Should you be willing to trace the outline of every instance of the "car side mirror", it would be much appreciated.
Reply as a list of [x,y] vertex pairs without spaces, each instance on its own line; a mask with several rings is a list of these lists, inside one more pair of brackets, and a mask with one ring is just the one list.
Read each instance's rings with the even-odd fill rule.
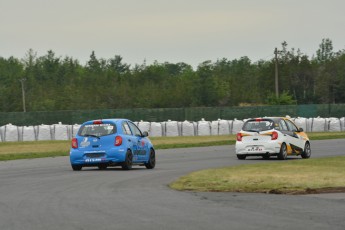
[[304,131],[303,128],[298,128],[298,132],[303,132]]
[[146,137],[150,135],[147,133],[149,132],[145,131],[142,133],[142,137]]

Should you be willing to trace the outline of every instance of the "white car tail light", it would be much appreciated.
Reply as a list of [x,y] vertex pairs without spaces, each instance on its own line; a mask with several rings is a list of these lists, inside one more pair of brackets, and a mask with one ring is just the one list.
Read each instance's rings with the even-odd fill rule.
[[273,131],[271,136],[271,140],[277,140],[278,138],[278,133],[275,131]]

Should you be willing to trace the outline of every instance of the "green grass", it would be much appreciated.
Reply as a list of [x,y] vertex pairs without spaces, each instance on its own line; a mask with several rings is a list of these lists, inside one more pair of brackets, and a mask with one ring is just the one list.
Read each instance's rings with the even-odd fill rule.
[[31,152],[25,153],[21,153],[5,154],[1,154],[0,157],[0,161],[16,160],[21,159],[32,159],[39,158],[52,157],[63,156],[67,156],[70,154],[67,152],[57,151],[55,152],[37,152],[29,153]]
[[345,132],[318,132],[316,133],[308,133],[308,137],[312,140],[318,140],[335,139],[340,139],[345,138]]
[[331,157],[329,158],[322,158],[316,159],[283,161],[274,163],[266,163],[251,165],[244,165],[215,169],[209,169],[191,173],[170,184],[170,187],[177,190],[202,191],[237,192],[283,193],[301,194],[326,188],[345,188],[345,157]]
[[[0,161],[8,160],[23,159],[47,157],[62,156],[68,156],[71,142],[69,141],[34,141],[32,142],[0,142]],[[195,147],[225,145],[231,145],[235,143],[235,135],[222,135],[218,136],[201,136],[179,137],[149,137],[157,150],[161,149]],[[331,139],[345,138],[345,132],[335,132],[333,133],[310,133],[308,134],[311,140]]]
[[34,141],[30,142],[0,142],[0,161],[12,160],[23,159],[28,159],[48,157],[67,156],[69,153],[70,141]]
[[235,135],[221,135],[219,136],[198,136],[180,137],[182,136],[176,137],[152,137],[150,138],[156,149],[180,148],[193,147],[217,146],[218,145],[228,145],[235,144]]
[[[201,136],[179,137],[152,137],[150,138],[154,145],[156,149],[178,148],[193,147],[211,146],[222,145],[230,145],[235,144],[236,140],[236,135],[221,135],[219,136]],[[330,133],[322,132],[316,133],[308,133],[309,138],[312,140],[338,139],[345,138],[345,132],[328,132]]]

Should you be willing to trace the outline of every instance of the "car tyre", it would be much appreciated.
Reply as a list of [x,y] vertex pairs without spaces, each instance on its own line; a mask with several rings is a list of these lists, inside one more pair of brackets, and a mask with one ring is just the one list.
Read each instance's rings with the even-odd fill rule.
[[107,169],[108,165],[104,164],[100,165],[98,165],[98,169],[100,170],[104,170]]
[[151,149],[150,152],[150,154],[148,162],[144,164],[147,169],[153,169],[155,166],[156,162],[155,153],[153,149]]
[[246,159],[246,155],[238,154],[237,153],[237,158],[240,160],[245,160]]
[[122,164],[122,166],[121,164],[123,170],[128,170],[132,169],[133,160],[133,156],[131,151],[129,150],[128,149],[126,155],[125,160]]
[[308,142],[306,142],[304,149],[304,150],[301,155],[302,158],[305,159],[310,158],[311,154],[311,150],[310,143]]
[[75,171],[80,171],[82,168],[82,166],[80,165],[71,165],[74,172]]
[[268,160],[270,157],[270,155],[268,154],[266,154],[262,156],[263,159]]
[[280,150],[280,151],[277,155],[278,159],[283,160],[285,160],[287,157],[287,147],[285,143],[282,143]]

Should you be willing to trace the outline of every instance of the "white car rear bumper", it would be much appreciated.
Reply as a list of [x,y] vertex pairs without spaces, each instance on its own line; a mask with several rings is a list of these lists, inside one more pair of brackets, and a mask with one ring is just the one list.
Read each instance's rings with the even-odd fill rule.
[[236,154],[241,155],[257,155],[274,154],[279,153],[282,144],[277,141],[259,142],[255,143],[251,142],[247,143],[245,142],[237,141],[235,147]]

